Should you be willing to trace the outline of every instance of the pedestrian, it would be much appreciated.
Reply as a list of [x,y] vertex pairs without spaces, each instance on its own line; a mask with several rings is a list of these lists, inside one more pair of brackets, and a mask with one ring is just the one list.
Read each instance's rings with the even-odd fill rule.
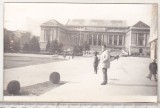
[[157,81],[157,77],[156,79],[157,71],[157,64],[155,58],[152,63],[151,61],[150,65],[149,63],[149,68],[150,72],[147,77],[148,78],[151,80],[153,74],[155,81],[156,83]]
[[98,57],[97,56],[98,52],[95,52],[94,55],[94,60],[93,64],[94,68],[94,73],[97,74],[97,69],[99,61]]
[[72,50],[72,59],[74,59],[74,52]]
[[66,57],[66,51],[64,51],[64,60]]
[[101,85],[106,85],[108,80],[107,71],[108,68],[110,68],[110,56],[109,49],[108,51],[106,45],[103,45],[102,48],[102,53],[100,57],[100,67],[102,68],[103,78],[103,83],[102,81]]
[[119,60],[117,59],[119,59],[119,55],[117,54],[115,57],[115,59]]

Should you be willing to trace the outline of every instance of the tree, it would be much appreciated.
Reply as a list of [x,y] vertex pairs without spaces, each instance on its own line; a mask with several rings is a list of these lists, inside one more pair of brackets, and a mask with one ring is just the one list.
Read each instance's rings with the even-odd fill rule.
[[4,29],[4,50],[5,52],[10,50],[10,37],[8,32],[7,29]]
[[10,31],[6,29],[4,29],[4,50],[5,52],[8,51],[10,52],[13,51],[13,41],[14,43],[13,37],[15,36],[13,32],[14,31]]
[[4,51],[7,52],[5,51],[14,52],[19,52],[20,48],[20,39],[15,35],[14,31],[9,31],[11,30],[4,29]]
[[48,40],[46,47],[45,51],[46,49],[46,51],[50,51],[50,49],[52,42],[51,45],[49,41]]
[[20,48],[20,39],[18,37],[14,37],[12,47],[14,52],[19,52]]
[[34,36],[33,36],[30,41],[30,52],[39,52],[40,50],[39,42],[37,38]]
[[54,51],[57,52],[58,52],[59,48],[59,45],[57,40],[55,40],[54,43]]
[[23,48],[23,52],[29,52],[30,51],[30,47],[28,43],[25,43]]
[[63,46],[63,44],[61,43],[59,43],[58,50],[59,53],[62,52]]
[[83,46],[83,50],[86,55],[87,53],[90,49],[90,46],[88,42],[86,41],[85,41]]
[[53,53],[58,52],[59,48],[57,47],[59,47],[58,42],[57,40],[53,41],[52,40],[50,47],[50,51]]
[[60,53],[62,51],[63,45],[62,43],[58,43],[58,41],[56,40],[51,42],[48,41],[46,47],[46,51],[54,53]]
[[84,46],[74,46],[73,48],[73,52],[79,54],[77,53],[82,53],[83,47]]

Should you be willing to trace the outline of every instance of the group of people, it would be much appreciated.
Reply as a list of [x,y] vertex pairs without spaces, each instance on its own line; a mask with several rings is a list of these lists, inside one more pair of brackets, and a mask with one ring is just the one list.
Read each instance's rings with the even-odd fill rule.
[[[98,52],[95,52],[94,57],[94,63],[93,61],[94,71],[96,75],[97,73],[98,68],[99,64],[100,66],[102,70],[101,70],[103,74],[103,83],[102,81],[101,85],[106,85],[108,81],[107,71],[110,67],[111,57],[110,59],[110,54],[109,49],[108,51],[106,45],[103,45],[102,48],[102,52],[100,56],[100,60],[98,57],[97,58]],[[157,73],[157,64],[155,60],[152,60],[154,61],[150,63],[149,66],[150,73],[149,74],[147,77],[148,78],[151,80],[153,74],[155,81],[157,81],[156,75]],[[118,55],[113,58],[118,60],[119,59],[119,55]]]
[[69,52],[68,55],[66,50],[63,55],[64,59],[66,59],[67,54],[70,60],[72,58],[73,60],[75,55],[74,52]]

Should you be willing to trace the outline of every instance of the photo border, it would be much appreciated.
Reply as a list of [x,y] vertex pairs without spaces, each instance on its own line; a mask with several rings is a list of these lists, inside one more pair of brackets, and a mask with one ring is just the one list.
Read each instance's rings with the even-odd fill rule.
[[[91,0],[75,0],[77,1],[71,0],[5,0],[0,2],[0,15],[3,16],[3,17],[0,17],[0,33],[1,37],[0,42],[1,46],[0,44],[0,60],[1,58],[0,63],[1,64],[0,67],[0,72],[1,70],[0,75],[0,101],[4,101],[3,95],[3,53],[4,55],[3,50],[3,44],[4,46],[3,42],[4,36],[3,38],[4,34],[3,31],[4,23],[4,3],[66,3],[73,4],[71,3],[80,4],[151,4],[155,3],[158,4],[158,7],[160,6],[158,0],[120,0],[122,1],[116,0],[96,0],[98,1],[94,0],[95,1]],[[160,43],[160,39],[159,41],[160,35],[160,29],[159,31],[160,26],[159,22],[160,18],[160,8],[158,8],[158,47],[157,55],[158,59],[158,70],[160,70],[160,64],[159,66],[160,60],[160,47],[159,49]],[[158,71],[158,80],[157,91],[160,91],[160,85],[159,87],[160,81],[160,74]],[[158,92],[157,98],[158,96],[158,102],[160,102],[160,93]]]

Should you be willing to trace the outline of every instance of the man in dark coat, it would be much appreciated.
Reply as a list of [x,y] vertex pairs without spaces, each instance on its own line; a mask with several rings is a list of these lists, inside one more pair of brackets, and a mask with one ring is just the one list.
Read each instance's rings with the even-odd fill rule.
[[97,73],[97,69],[99,61],[98,57],[97,56],[98,52],[95,52],[94,55],[94,61],[93,63],[94,67],[94,71],[96,75]]
[[149,66],[150,73],[149,74],[147,77],[148,78],[151,80],[152,76],[153,75],[156,82],[157,82],[156,73],[157,75],[157,65],[156,60],[152,60],[154,61],[150,63]]

